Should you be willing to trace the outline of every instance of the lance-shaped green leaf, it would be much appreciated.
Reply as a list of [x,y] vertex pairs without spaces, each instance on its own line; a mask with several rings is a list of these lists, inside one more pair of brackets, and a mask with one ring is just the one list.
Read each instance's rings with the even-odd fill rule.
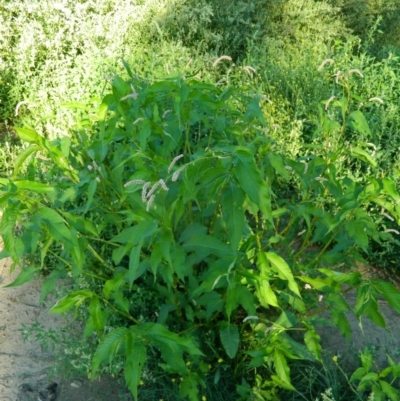
[[278,348],[275,348],[274,355],[274,362],[275,370],[279,379],[285,384],[285,388],[289,388],[294,391],[294,388],[290,381],[290,370],[283,352]]
[[400,291],[399,291],[390,283],[386,281],[385,281],[377,279],[371,281],[374,289],[385,298],[385,299],[390,305],[393,309],[400,313]]
[[32,129],[28,128],[23,128],[15,127],[15,130],[22,141],[35,144],[41,144],[44,138],[40,136],[37,132]]
[[220,336],[221,342],[229,358],[233,359],[236,355],[238,351],[240,340],[238,327],[236,325],[228,323],[229,322],[225,322],[220,325]]
[[144,342],[136,339],[134,333],[131,332],[126,335],[125,340],[125,348],[126,360],[124,374],[126,383],[132,394],[135,400],[138,400],[138,388],[141,379],[143,368],[147,358],[147,352],[146,347]]
[[100,337],[102,333],[104,327],[105,321],[105,314],[102,310],[99,298],[95,295],[91,297],[89,305],[89,311],[91,318],[92,318],[94,327]]
[[20,207],[19,203],[9,203],[2,215],[0,223],[0,232],[3,239],[5,248],[9,253],[15,263],[19,262],[18,256],[16,251],[15,236],[15,226],[18,216],[19,207]]
[[90,183],[87,190],[87,201],[85,205],[84,212],[85,213],[88,211],[93,201],[94,197],[97,187],[98,183],[97,180],[93,179]]
[[43,221],[47,227],[50,233],[56,240],[72,244],[71,232],[68,228],[64,222],[63,218],[55,211],[47,207],[43,207],[38,210],[37,214]]
[[14,169],[13,173],[12,178],[16,178],[18,175],[20,168],[29,157],[30,156],[41,149],[41,147],[37,145],[30,145],[30,146],[22,150],[19,154],[14,163]]
[[254,202],[263,213],[268,220],[272,221],[271,213],[272,215],[269,190],[266,182],[261,175],[255,163],[254,157],[250,150],[243,147],[238,147],[234,159],[236,165],[235,174],[240,186],[246,193],[252,202]]
[[367,121],[365,117],[361,111],[357,110],[351,113],[349,117],[350,121],[350,126],[354,129],[361,134],[371,135],[371,132]]
[[205,257],[210,254],[223,257],[223,256],[227,256],[232,254],[232,250],[230,246],[224,243],[218,239],[214,237],[207,235],[194,235],[187,240],[186,240],[182,247],[186,250],[193,250]]
[[129,268],[127,276],[130,287],[131,288],[134,281],[134,280],[138,278],[138,272],[140,261],[140,254],[142,246],[142,242],[139,243],[139,244],[132,247],[129,258]]
[[116,236],[111,239],[112,242],[123,243],[121,244],[128,243],[137,244],[145,238],[153,234],[156,230],[158,226],[158,222],[156,220],[152,220],[148,219],[133,226],[125,229]]
[[36,272],[40,270],[41,269],[34,266],[31,266],[27,268],[23,268],[15,280],[11,283],[5,286],[6,287],[14,287],[22,285],[32,280],[35,275]]
[[50,309],[50,313],[57,314],[66,312],[74,307],[78,307],[84,302],[89,299],[94,295],[92,291],[86,290],[78,290],[69,294],[62,298]]
[[245,220],[244,211],[242,207],[244,200],[244,193],[233,181],[226,186],[224,190],[221,204],[224,216],[224,220],[226,225],[227,233],[232,249],[236,251],[242,238]]
[[266,252],[265,254],[273,269],[278,274],[281,279],[288,281],[289,288],[297,295],[301,297],[299,289],[294,277],[290,268],[284,259],[275,253],[271,252]]
[[118,351],[121,347],[125,341],[125,339],[129,332],[129,329],[124,327],[118,327],[106,335],[100,343],[97,348],[94,354],[92,362],[92,370],[91,377],[95,378],[98,370],[101,364],[106,360],[110,364]]
[[15,185],[20,189],[24,189],[35,192],[40,193],[53,194],[56,192],[56,188],[45,184],[33,181],[27,180],[17,180],[19,181],[14,181],[14,185]]

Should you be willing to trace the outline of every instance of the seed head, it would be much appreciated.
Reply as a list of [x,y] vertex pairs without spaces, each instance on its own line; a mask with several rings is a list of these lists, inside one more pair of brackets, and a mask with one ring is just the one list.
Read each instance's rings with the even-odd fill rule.
[[142,190],[142,195],[141,193],[142,198],[142,201],[145,203],[147,200],[147,190],[151,184],[150,182],[146,182],[143,187]]
[[125,188],[133,185],[140,185],[145,184],[145,181],[144,180],[136,179],[131,181],[130,181],[124,184],[124,186]]
[[151,206],[155,199],[155,195],[152,195],[148,201],[147,204],[146,211],[149,211]]
[[172,182],[176,182],[178,180],[179,176],[181,173],[186,167],[186,165],[182,166],[176,171],[174,173],[171,180]]
[[212,65],[213,69],[214,68],[223,60],[233,61],[232,60],[232,58],[226,55],[224,55],[215,60],[213,64]]
[[182,158],[185,155],[181,154],[177,156],[173,159],[168,168],[168,174],[170,174],[171,170],[172,172],[172,169],[178,160]]
[[335,96],[331,96],[327,101],[325,104],[325,110],[327,110],[329,106],[329,105],[335,98]]
[[362,79],[364,76],[359,69],[351,69],[350,71],[349,69],[349,74],[356,74],[360,76]]
[[334,60],[330,58],[328,58],[324,60],[318,68],[318,71],[322,71],[322,70],[326,64],[333,64],[334,62]]
[[372,102],[375,101],[381,104],[384,104],[384,102],[381,98],[377,97],[373,97],[368,100],[368,101]]

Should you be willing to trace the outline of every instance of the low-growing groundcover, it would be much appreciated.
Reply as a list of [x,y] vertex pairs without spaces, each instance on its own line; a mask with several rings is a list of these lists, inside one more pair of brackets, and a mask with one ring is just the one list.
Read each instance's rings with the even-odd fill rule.
[[[383,296],[395,310],[400,311],[400,295],[392,285],[380,280],[367,280],[349,269],[371,242],[391,241],[391,230],[382,231],[366,210],[371,205],[379,206],[390,219],[400,222],[400,197],[390,177],[376,178],[372,174],[363,182],[337,176],[338,164],[356,157],[363,162],[370,162],[367,152],[353,152],[340,144],[321,155],[295,159],[283,156],[268,135],[259,96],[232,86],[221,87],[194,79],[178,77],[150,83],[132,74],[126,65],[129,79],[113,76],[111,84],[112,91],[99,101],[99,108],[71,103],[83,113],[69,135],[50,141],[31,128],[17,128],[18,135],[27,145],[15,161],[13,175],[1,179],[0,205],[4,210],[0,227],[5,246],[2,257],[11,256],[15,265],[29,258],[32,262],[24,267],[13,285],[21,285],[41,272],[46,274],[42,292],[42,300],[53,290],[59,279],[73,279],[74,288],[53,306],[52,313],[82,310],[87,319],[83,336],[97,343],[89,374],[93,378],[106,368],[122,375],[136,399],[141,381],[163,374],[168,376],[182,398],[197,400],[204,397],[206,383],[218,384],[222,377],[229,375],[240,399],[278,400],[280,390],[297,391],[291,382],[290,365],[294,360],[320,362],[322,351],[314,325],[322,320],[318,314],[328,308],[333,322],[346,337],[350,333],[345,314],[350,308],[341,295],[356,287],[357,301],[354,311],[358,318],[364,315],[385,328],[385,322],[378,308],[377,296]],[[374,373],[368,358],[364,357],[362,366],[349,380],[360,396],[373,392],[376,400],[397,399],[396,381],[400,370],[394,362],[382,373]],[[355,127],[364,121],[359,114],[353,118]]]

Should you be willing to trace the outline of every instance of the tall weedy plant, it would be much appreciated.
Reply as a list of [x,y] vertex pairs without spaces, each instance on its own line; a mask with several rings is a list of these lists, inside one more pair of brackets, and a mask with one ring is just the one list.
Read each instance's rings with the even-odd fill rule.
[[[69,277],[75,282],[75,288],[52,307],[53,314],[85,307],[88,313],[84,336],[97,336],[99,343],[93,356],[91,377],[95,377],[101,366],[122,360],[124,378],[136,399],[143,370],[150,356],[162,359],[159,367],[168,374],[180,376],[180,395],[191,400],[198,400],[207,377],[212,374],[217,384],[223,368],[231,370],[241,399],[276,399],[279,388],[295,390],[290,380],[289,361],[296,359],[320,360],[321,348],[315,326],[317,314],[328,307],[334,322],[347,337],[350,330],[344,313],[350,308],[341,295],[352,288],[357,288],[356,316],[365,315],[381,326],[386,325],[378,309],[377,297],[379,293],[399,312],[400,296],[391,284],[377,280],[364,280],[359,272],[346,272],[345,268],[371,240],[380,241],[391,233],[380,233],[374,221],[364,210],[366,204],[377,203],[394,219],[400,220],[400,197],[389,178],[371,180],[367,187],[348,178],[338,179],[335,153],[295,160],[282,156],[265,133],[265,123],[257,95],[246,94],[231,86],[222,89],[212,84],[179,77],[150,84],[133,75],[127,65],[129,80],[113,77],[111,93],[105,96],[97,110],[87,109],[87,116],[78,122],[70,136],[50,141],[30,128],[18,128],[19,137],[29,145],[16,160],[12,176],[1,180],[1,206],[4,210],[0,227],[5,246],[2,256],[11,256],[16,266],[28,255],[38,255],[36,263],[24,267],[13,285],[23,284],[45,268],[51,270],[43,285],[42,299],[52,290],[59,279]],[[151,297],[150,312],[144,316],[134,303],[137,293],[144,291]],[[290,334],[294,330],[304,334],[295,341]],[[46,267],[49,255],[58,262]]]

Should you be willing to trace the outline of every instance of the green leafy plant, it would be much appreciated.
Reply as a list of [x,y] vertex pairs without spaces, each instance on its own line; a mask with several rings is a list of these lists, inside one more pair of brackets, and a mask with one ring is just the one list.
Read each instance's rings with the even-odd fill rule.
[[[0,205],[4,210],[0,227],[5,246],[2,256],[12,256],[15,265],[31,254],[37,262],[23,268],[12,286],[24,284],[45,268],[48,274],[43,286],[42,299],[52,290],[59,279],[71,277],[76,286],[50,309],[55,314],[83,308],[89,313],[83,335],[99,340],[92,361],[90,376],[95,377],[101,366],[122,361],[125,381],[136,399],[142,374],[150,357],[163,361],[158,366],[167,374],[180,377],[179,390],[181,397],[197,400],[210,375],[218,383],[223,367],[232,371],[240,398],[276,399],[280,388],[296,391],[290,379],[290,360],[320,360],[321,346],[314,326],[317,315],[328,308],[333,321],[346,337],[350,334],[345,312],[350,309],[342,294],[357,287],[356,316],[365,315],[381,326],[386,325],[378,309],[377,296],[382,295],[394,309],[400,310],[400,295],[391,284],[378,280],[364,280],[359,272],[345,271],[356,260],[362,260],[359,250],[366,250],[370,241],[390,240],[390,233],[380,232],[374,220],[364,209],[375,203],[400,222],[400,197],[390,178],[371,178],[368,186],[337,174],[342,156],[372,163],[367,153],[328,148],[324,154],[292,159],[273,150],[274,143],[265,133],[266,123],[259,105],[260,96],[229,86],[224,89],[212,84],[181,77],[150,83],[134,75],[126,64],[129,79],[114,76],[111,91],[101,101],[97,109],[77,104],[84,114],[70,135],[50,141],[31,128],[17,128],[17,134],[30,145],[16,159],[12,176],[1,179]],[[141,316],[134,301],[140,291],[146,291],[151,309]],[[290,334],[296,331],[304,334],[298,342]],[[57,262],[48,267],[45,262],[50,255]],[[354,117],[355,124],[362,122],[361,117]]]

